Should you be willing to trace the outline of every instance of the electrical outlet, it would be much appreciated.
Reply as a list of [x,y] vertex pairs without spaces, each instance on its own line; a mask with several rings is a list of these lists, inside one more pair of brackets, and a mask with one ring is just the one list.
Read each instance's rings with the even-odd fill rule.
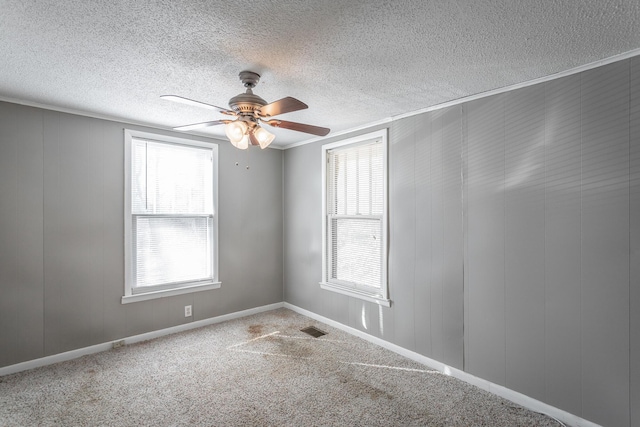
[[191,317],[192,315],[192,306],[190,305],[188,305],[184,307],[185,317]]

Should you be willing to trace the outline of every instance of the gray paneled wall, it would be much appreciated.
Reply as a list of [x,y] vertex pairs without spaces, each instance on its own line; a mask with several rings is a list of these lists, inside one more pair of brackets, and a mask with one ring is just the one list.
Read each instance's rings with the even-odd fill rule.
[[504,106],[505,174],[504,188],[505,194],[505,314],[506,329],[505,333],[505,383],[509,388],[517,390],[537,399],[543,400],[545,389],[544,376],[537,373],[544,371],[545,361],[544,335],[545,299],[545,235],[539,231],[545,229],[545,172],[544,163],[545,133],[545,93],[537,87],[530,87],[519,91],[506,94]]
[[[42,113],[32,109],[19,109],[0,103],[0,172],[0,285],[0,362],[0,366],[40,357],[44,352],[43,291],[44,264],[43,257],[43,164]],[[21,128],[19,123],[32,122],[32,126]]]
[[[463,336],[464,320],[463,277],[464,273],[461,267],[464,257],[463,234],[463,200],[459,193],[463,184],[462,169],[463,129],[458,125],[462,119],[462,106],[444,110],[438,115],[433,128],[440,136],[442,159],[442,169],[440,179],[442,186],[441,206],[436,206],[436,210],[441,210],[442,220],[442,252],[436,257],[442,261],[441,279],[442,283],[442,302],[440,311],[442,315],[442,358],[437,358],[452,366],[460,369],[464,367]],[[441,249],[437,246],[434,251]]]
[[[283,260],[282,239],[282,152],[278,150],[240,152],[222,141],[219,151],[219,266],[222,285],[220,289],[122,305],[124,263],[124,133],[125,127],[160,133],[167,132],[0,102],[0,367],[197,320],[282,301]],[[193,305],[193,318],[184,318],[184,305]]]
[[390,126],[390,238],[389,261],[391,308],[381,308],[318,288],[320,274],[321,142],[285,151],[285,300],[289,302],[529,396],[599,424],[610,426],[640,425],[640,233],[640,58],[633,58],[567,77],[392,122]]
[[321,290],[321,142],[294,148],[282,153],[276,150],[240,152],[225,144],[220,144],[220,267],[223,286],[218,290],[123,305],[123,124],[0,102],[0,364],[2,366],[184,323],[183,306],[192,303],[196,320],[281,301],[284,290],[284,300],[606,426],[640,425],[640,75],[640,58],[632,59],[527,88],[392,122],[390,126],[390,293],[393,303],[391,309]]
[[576,75],[545,83],[545,142],[545,180],[545,225],[544,229],[545,281],[545,393],[547,402],[575,414],[582,414],[581,379],[581,322],[580,318],[581,256],[581,114],[581,75]]
[[495,383],[505,385],[506,367],[506,324],[505,301],[506,295],[505,272],[505,151],[504,128],[504,97],[492,97],[478,100],[465,105],[466,137],[465,209],[467,227],[464,231],[467,255],[465,265],[465,291],[468,296],[465,308],[468,312],[468,318],[465,324],[465,369],[471,373]]
[[631,420],[636,425],[640,425],[640,219],[640,169],[640,58],[636,57],[631,60],[631,72],[630,83],[631,87],[630,106],[630,200],[630,300],[630,392]]
[[[430,230],[421,229],[422,233],[428,233],[420,247],[416,246],[422,236],[416,236],[418,216],[425,218],[430,222],[431,210],[428,202],[416,197],[417,188],[416,181],[422,180],[431,173],[428,163],[417,169],[417,156],[425,156],[416,152],[416,141],[426,136],[417,132],[418,117],[414,116],[400,122],[391,129],[389,141],[389,205],[398,208],[389,210],[389,284],[402,283],[403,287],[395,288],[391,284],[394,294],[393,299],[395,306],[393,310],[394,316],[394,342],[403,347],[413,349],[419,341],[424,348],[425,341],[430,351],[430,319],[428,307],[431,303],[428,278],[415,276],[420,272],[414,255],[418,249],[426,252],[426,256],[422,261],[422,265],[429,266],[431,262],[430,251]],[[416,297],[420,297],[425,306],[421,307],[413,304]],[[421,334],[414,329],[417,321],[422,325]],[[427,208],[418,214],[416,209]],[[402,307],[402,313],[397,312],[398,307]]]
[[627,350],[629,346],[629,237],[630,233],[629,200],[629,72],[630,60],[582,73],[582,120],[581,269],[581,317],[583,414],[588,418],[605,425],[626,425],[629,421],[629,354]]

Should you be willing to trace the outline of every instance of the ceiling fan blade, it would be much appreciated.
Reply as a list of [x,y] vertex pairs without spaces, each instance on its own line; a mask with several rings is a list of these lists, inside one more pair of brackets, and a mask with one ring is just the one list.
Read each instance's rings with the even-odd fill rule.
[[293,122],[273,119],[275,120],[263,121],[273,127],[283,128],[292,130],[311,134],[319,136],[326,136],[330,132],[329,128],[320,127],[311,125]]
[[262,117],[270,117],[286,113],[300,110],[308,108],[308,105],[292,97],[286,97],[281,99],[265,105],[258,110],[257,109],[258,114]]
[[172,128],[175,130],[182,131],[186,131],[198,129],[227,123],[231,120],[218,120],[214,121],[211,121],[192,124],[183,126],[176,127]]
[[221,107],[193,100],[179,96],[175,95],[161,95],[160,98],[171,101],[193,106],[201,107],[216,110],[224,114],[228,114],[232,115],[236,114],[232,111]]

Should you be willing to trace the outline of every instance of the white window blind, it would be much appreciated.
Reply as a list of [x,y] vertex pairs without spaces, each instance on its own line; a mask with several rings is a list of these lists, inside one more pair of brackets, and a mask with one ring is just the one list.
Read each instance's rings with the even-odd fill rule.
[[213,199],[213,150],[207,147],[189,146],[132,138],[131,145],[131,258],[131,293],[148,292],[210,282],[214,280],[213,231],[214,204]]
[[212,172],[212,154],[211,149],[147,141],[134,138],[132,142],[133,147],[132,164],[132,214],[206,214],[213,215],[212,190],[213,183]]
[[326,277],[328,282],[370,292],[381,296],[384,282],[383,273],[384,236],[383,217],[385,210],[384,190],[385,164],[384,147],[381,139],[370,142],[327,150],[326,225],[326,269]]

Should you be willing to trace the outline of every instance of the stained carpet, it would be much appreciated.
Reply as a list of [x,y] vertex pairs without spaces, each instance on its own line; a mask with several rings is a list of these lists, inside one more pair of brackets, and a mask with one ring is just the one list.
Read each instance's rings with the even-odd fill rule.
[[[558,426],[554,419],[530,411],[510,402],[361,339],[286,309],[280,309],[164,337],[0,378],[0,425],[5,426],[510,426]],[[316,338],[300,330],[313,325],[327,334]]]

